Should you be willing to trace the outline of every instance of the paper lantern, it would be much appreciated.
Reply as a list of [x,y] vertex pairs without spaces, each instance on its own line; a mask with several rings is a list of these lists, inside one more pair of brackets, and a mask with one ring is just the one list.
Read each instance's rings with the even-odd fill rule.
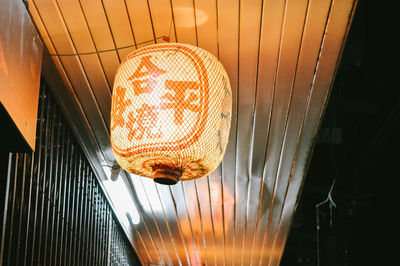
[[121,167],[129,172],[142,176],[153,178],[156,182],[166,184],[174,184],[180,180],[185,181],[205,176],[216,168],[222,160],[228,140],[231,116],[231,90],[228,76],[221,63],[210,53],[200,48],[185,44],[169,43],[148,46],[137,50],[128,55],[119,68],[115,78],[112,98],[111,121],[111,141],[114,154]]

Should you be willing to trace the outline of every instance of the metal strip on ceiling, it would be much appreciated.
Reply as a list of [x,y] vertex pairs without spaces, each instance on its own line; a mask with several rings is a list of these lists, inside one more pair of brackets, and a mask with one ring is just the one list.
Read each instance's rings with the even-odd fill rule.
[[[307,168],[312,149],[356,3],[352,0],[286,0],[161,0],[76,1],[56,0],[29,0],[29,10],[38,28],[68,93],[57,92],[70,98],[59,97],[71,122],[84,121],[85,125],[74,125],[86,132],[76,132],[97,171],[102,172],[103,163],[111,166],[113,161],[109,140],[111,89],[116,69],[123,58],[131,51],[150,44],[164,42],[163,36],[169,37],[170,41],[193,44],[205,49],[217,56],[225,67],[230,78],[233,97],[233,114],[229,144],[222,164],[209,176],[197,180],[183,182],[171,187],[155,184],[152,180],[126,174],[125,179],[130,188],[140,219],[139,224],[126,224],[126,231],[143,264],[171,264],[175,265],[226,264],[278,265],[280,260]],[[68,104],[78,105],[79,113],[68,111]],[[56,79],[53,75],[46,79]]]

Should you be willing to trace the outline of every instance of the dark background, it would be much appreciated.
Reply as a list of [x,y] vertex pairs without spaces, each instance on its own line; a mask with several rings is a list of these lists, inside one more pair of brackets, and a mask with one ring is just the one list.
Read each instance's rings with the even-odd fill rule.
[[[397,216],[400,209],[400,204],[397,181],[400,177],[398,168],[400,155],[399,127],[400,115],[400,87],[396,79],[400,76],[398,51],[400,47],[398,30],[400,17],[398,9],[391,5],[392,1],[366,1],[360,0],[355,15],[335,81],[304,186],[301,198],[283,256],[281,265],[317,265],[317,257],[319,253],[320,265],[400,265],[397,258],[399,244],[395,242],[395,228],[399,225]],[[334,179],[336,180],[332,193],[332,198],[337,207],[332,207],[332,228],[330,224],[330,212],[329,203],[320,207],[319,252],[317,248],[316,217],[316,204],[325,200]]]

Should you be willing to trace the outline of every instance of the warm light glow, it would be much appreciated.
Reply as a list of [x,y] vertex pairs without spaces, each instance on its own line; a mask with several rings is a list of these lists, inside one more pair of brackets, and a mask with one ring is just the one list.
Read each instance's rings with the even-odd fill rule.
[[111,173],[110,168],[103,167],[104,170],[109,180],[103,181],[103,183],[110,198],[115,208],[114,209],[118,217],[119,217],[126,228],[130,228],[132,225],[136,225],[140,222],[140,218],[136,207],[130,194],[127,189],[127,187],[122,177],[118,175],[118,177],[115,181],[111,180]]
[[162,211],[162,205],[159,198],[154,182],[151,181],[153,180],[147,179],[140,179],[142,178],[133,174],[130,174],[130,177],[134,185],[135,191],[135,192],[144,211],[151,213],[152,212],[157,213]]
[[139,49],[128,55],[119,67],[115,80],[112,100],[111,121],[111,141],[114,154],[121,167],[132,173],[142,176],[153,178],[158,182],[165,184],[173,184],[180,180],[189,180],[205,176],[216,168],[223,158],[228,139],[231,115],[231,90],[228,76],[221,63],[210,53],[200,48],[185,44],[158,44]]
[[[203,24],[208,20],[208,16],[207,13],[202,10],[198,9],[194,9],[191,7],[177,7],[173,9],[175,19],[175,23],[177,27],[182,27],[187,28],[192,27],[199,26]],[[194,20],[194,13],[196,17],[196,20]]]

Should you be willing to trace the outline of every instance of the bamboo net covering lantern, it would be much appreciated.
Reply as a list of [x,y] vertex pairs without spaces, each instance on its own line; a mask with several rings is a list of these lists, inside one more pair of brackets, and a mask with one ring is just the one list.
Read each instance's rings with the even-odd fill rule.
[[174,184],[180,180],[189,180],[205,176],[216,168],[222,160],[228,140],[231,116],[231,90],[228,76],[221,63],[210,53],[200,48],[185,44],[169,43],[148,46],[137,50],[128,55],[119,68],[115,78],[112,98],[111,121],[111,143],[114,154],[121,167],[129,172],[142,176],[152,178],[157,182],[165,184]]

